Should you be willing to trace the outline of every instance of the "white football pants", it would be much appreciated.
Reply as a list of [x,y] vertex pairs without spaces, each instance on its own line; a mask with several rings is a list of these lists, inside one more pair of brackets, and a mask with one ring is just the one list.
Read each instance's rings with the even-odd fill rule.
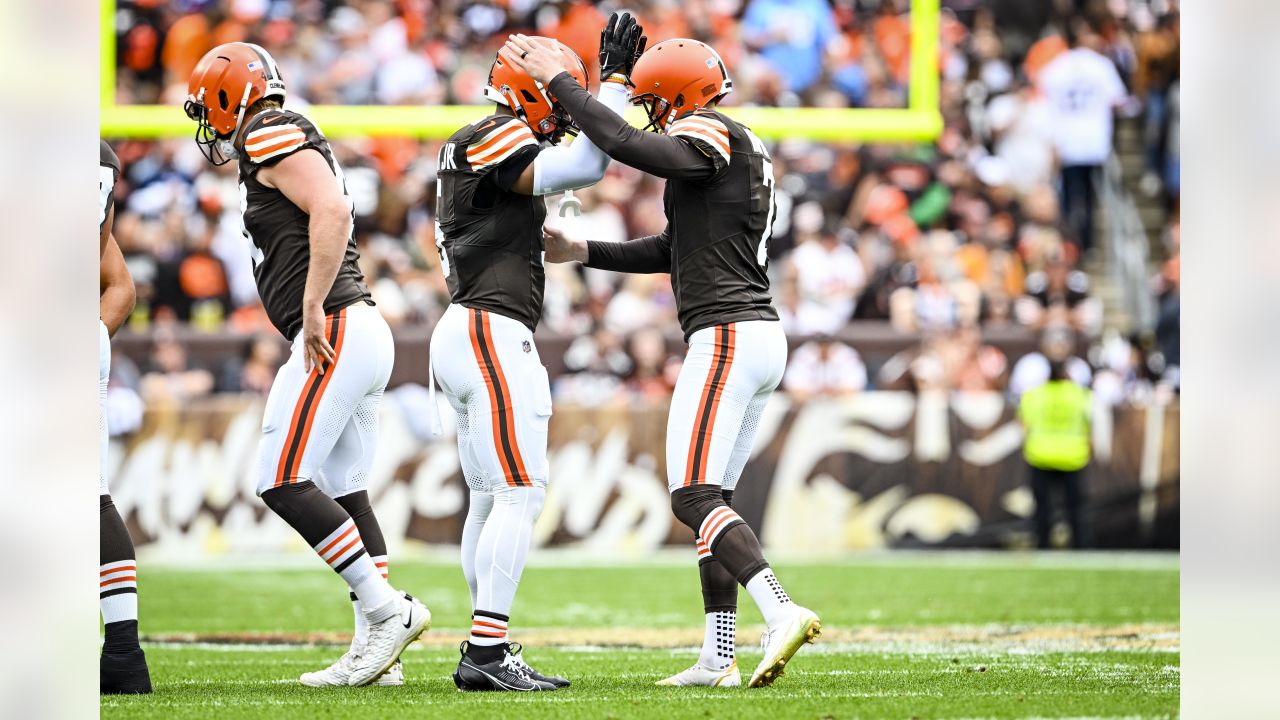
[[108,329],[104,322],[100,320],[99,375],[99,439],[100,461],[100,495],[109,495],[108,469],[109,437],[106,414],[108,410],[106,406],[111,362],[111,354],[110,337]]
[[530,331],[518,321],[486,311],[451,304],[435,329],[431,341],[431,365],[435,377],[457,415],[457,438],[461,468],[472,494],[462,537],[462,566],[471,594],[472,608],[509,616],[531,542],[532,530],[544,503],[547,478],[547,431],[552,410],[548,379]]
[[768,399],[780,383],[787,362],[787,341],[780,322],[772,321],[747,321],[705,328],[694,333],[672,397],[666,436],[666,466],[670,491],[700,483],[719,485],[728,490],[734,489],[749,457],[760,418]]
[[301,332],[294,338],[289,359],[279,370],[266,401],[259,450],[257,494],[286,483],[314,482],[325,494],[335,498],[366,489],[377,443],[379,406],[394,363],[394,346],[390,329],[376,308],[360,301],[326,317],[326,333],[336,357],[322,375],[316,367],[306,373]]

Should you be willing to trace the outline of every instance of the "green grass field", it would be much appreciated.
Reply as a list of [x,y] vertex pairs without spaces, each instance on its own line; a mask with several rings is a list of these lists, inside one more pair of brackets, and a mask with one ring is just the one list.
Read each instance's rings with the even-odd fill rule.
[[[598,567],[544,554],[546,563],[527,569],[511,622],[513,639],[525,642],[527,659],[542,670],[571,677],[574,687],[554,693],[525,696],[458,694],[449,678],[469,623],[469,600],[459,568],[452,564],[392,563],[392,583],[420,596],[434,612],[433,629],[404,656],[408,684],[400,688],[308,689],[294,683],[298,674],[325,665],[341,653],[352,614],[341,581],[318,565],[304,569],[188,570],[140,565],[142,629],[156,690],[152,696],[102,699],[104,718],[251,718],[375,717],[682,718],[912,718],[1175,717],[1180,696],[1177,556],[881,555],[834,564],[776,564],[792,595],[824,617],[824,633],[818,644],[803,649],[774,687],[760,690],[656,688],[652,682],[693,662],[702,631],[701,601],[693,562]],[[758,660],[759,616],[743,592],[738,654],[745,676]]]

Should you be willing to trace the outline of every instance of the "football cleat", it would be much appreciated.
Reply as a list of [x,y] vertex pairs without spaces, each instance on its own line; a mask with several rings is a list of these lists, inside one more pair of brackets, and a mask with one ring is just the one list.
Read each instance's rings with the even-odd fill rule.
[[719,687],[739,687],[741,683],[741,674],[735,658],[731,665],[723,670],[713,670],[697,664],[672,676],[656,682],[657,686],[687,687],[694,686]]
[[[350,650],[328,667],[318,671],[305,673],[299,677],[299,684],[310,687],[323,687],[348,686],[352,668],[358,653],[354,650]],[[373,681],[370,685],[379,686],[399,686],[404,684],[403,670],[401,661],[397,660],[389,669]]]
[[371,685],[378,686],[401,686],[405,684],[402,662],[398,659],[392,666],[375,680]]
[[762,636],[761,645],[764,656],[752,675],[748,686],[753,688],[771,685],[784,671],[784,666],[805,643],[813,643],[821,631],[821,620],[812,610],[796,605],[790,615],[782,621],[768,627]]
[[459,691],[509,691],[524,692],[553,691],[557,689],[554,684],[535,679],[526,671],[527,666],[515,655],[510,652],[509,646],[504,646],[501,658],[487,663],[481,663],[467,656],[468,641],[464,641],[459,647],[462,657],[452,677]]
[[508,642],[507,645],[509,653],[516,658],[516,662],[522,666],[525,671],[532,679],[550,684],[558,688],[562,688],[569,687],[571,683],[568,679],[552,676],[546,676],[542,674],[525,662],[522,656],[522,645],[517,642]]
[[406,594],[391,601],[398,604],[397,611],[381,622],[370,623],[368,639],[365,646],[353,661],[347,685],[358,686],[370,684],[395,664],[404,650],[430,627],[431,613],[423,604],[411,596]]
[[144,694],[152,692],[152,686],[144,653],[139,646],[123,652],[103,652],[100,657],[100,694]]

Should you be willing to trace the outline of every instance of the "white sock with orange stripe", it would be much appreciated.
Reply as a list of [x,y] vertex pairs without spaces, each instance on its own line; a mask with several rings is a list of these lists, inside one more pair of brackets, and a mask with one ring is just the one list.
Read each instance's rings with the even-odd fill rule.
[[509,616],[499,613],[481,610],[475,610],[472,616],[472,623],[469,641],[472,645],[485,646],[492,646],[506,643],[507,639]]
[[[364,605],[359,599],[355,591],[351,590],[349,594],[353,609],[354,621],[355,626],[352,647],[363,647],[367,641],[368,633],[368,622],[362,610]],[[388,560],[386,555],[370,557],[384,580],[388,580]]]
[[100,565],[100,606],[104,624],[109,624],[121,621],[138,619],[136,560],[128,559]]
[[[366,551],[354,521],[349,518],[312,548],[336,572],[341,575],[358,598],[362,608],[367,610],[391,607],[388,603],[396,598],[396,594]],[[365,613],[369,621],[377,622],[382,617],[370,617]]]
[[100,573],[99,577],[100,605],[104,627],[103,652],[126,652],[138,647],[138,596],[137,567],[133,544],[123,520],[108,494],[100,495]]
[[[388,577],[388,560],[386,542],[371,504],[367,490],[359,490],[333,499],[351,516],[367,552],[384,580]],[[366,606],[360,600],[353,588],[349,594],[353,609],[355,629],[353,636],[352,648],[359,650],[367,643],[368,631],[368,622],[363,610]]]

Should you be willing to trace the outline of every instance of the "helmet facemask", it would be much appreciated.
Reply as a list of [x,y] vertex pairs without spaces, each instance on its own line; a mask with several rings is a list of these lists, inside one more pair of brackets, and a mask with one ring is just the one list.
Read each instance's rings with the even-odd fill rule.
[[644,107],[649,123],[642,129],[659,133],[663,133],[671,118],[671,103],[653,93],[646,93],[632,98],[631,103]]
[[247,107],[248,99],[252,90],[252,84],[247,84],[239,104],[235,124],[230,133],[219,134],[208,118],[208,108],[205,102],[205,88],[201,87],[199,95],[195,97],[189,96],[184,105],[184,110],[188,117],[197,123],[195,141],[202,153],[212,165],[221,166],[237,158],[239,154],[235,147],[234,140],[235,133],[241,126]]
[[576,137],[580,131],[579,127],[567,111],[557,102],[553,101],[551,114],[543,123],[550,121],[552,128],[546,135],[549,142],[554,145],[560,143],[565,136]]
[[565,109],[549,95],[544,87],[539,82],[537,86],[543,98],[549,105],[551,109],[550,113],[535,123],[530,118],[516,90],[507,85],[500,86],[499,92],[513,115],[525,123],[537,136],[553,145],[559,144],[566,135],[575,136],[580,132],[580,128]]

